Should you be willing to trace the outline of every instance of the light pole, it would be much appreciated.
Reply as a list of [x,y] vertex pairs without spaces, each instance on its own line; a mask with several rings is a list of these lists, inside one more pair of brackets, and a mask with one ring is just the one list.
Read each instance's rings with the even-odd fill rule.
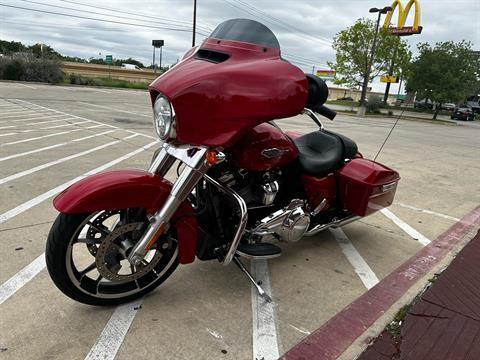
[[366,110],[365,102],[367,90],[368,85],[372,67],[374,62],[375,52],[377,43],[378,33],[380,20],[382,14],[386,14],[388,11],[392,11],[392,7],[388,6],[381,9],[377,8],[372,8],[368,11],[371,13],[378,13],[378,15],[371,52],[371,55],[367,65],[367,70],[362,86],[362,91],[361,95],[360,104],[357,115],[362,117],[365,116]]

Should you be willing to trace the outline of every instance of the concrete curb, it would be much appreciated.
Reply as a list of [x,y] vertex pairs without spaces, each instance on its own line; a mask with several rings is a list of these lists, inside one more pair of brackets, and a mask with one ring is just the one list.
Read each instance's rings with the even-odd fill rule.
[[385,326],[399,309],[411,301],[426,284],[431,276],[440,269],[446,266],[463,247],[475,234],[478,229],[480,220],[480,205],[461,219],[435,240],[403,264],[374,287],[358,298],[314,332],[282,356],[281,359],[289,360],[306,359],[331,360],[340,358],[345,359],[351,359],[361,354],[371,340],[379,335]]

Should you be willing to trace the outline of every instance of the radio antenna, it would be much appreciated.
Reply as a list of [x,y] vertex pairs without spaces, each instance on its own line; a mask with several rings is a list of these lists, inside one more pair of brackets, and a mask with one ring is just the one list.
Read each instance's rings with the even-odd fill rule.
[[377,158],[380,154],[391,135],[397,124],[402,117],[405,111],[405,109],[403,109],[399,116],[396,120],[394,124],[390,130],[384,141],[381,146],[373,160],[375,162]]

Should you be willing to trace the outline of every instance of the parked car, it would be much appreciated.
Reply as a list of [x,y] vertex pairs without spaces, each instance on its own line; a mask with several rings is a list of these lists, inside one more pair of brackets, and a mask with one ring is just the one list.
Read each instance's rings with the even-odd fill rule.
[[441,105],[441,110],[454,111],[456,107],[456,105],[452,103],[445,103]]
[[422,99],[424,100],[415,101],[414,104],[414,108],[417,109],[428,109],[432,110],[434,106],[433,102],[430,100]]
[[456,119],[461,120],[472,121],[475,119],[475,115],[472,109],[470,108],[458,108],[456,109],[455,109],[451,116],[451,119]]

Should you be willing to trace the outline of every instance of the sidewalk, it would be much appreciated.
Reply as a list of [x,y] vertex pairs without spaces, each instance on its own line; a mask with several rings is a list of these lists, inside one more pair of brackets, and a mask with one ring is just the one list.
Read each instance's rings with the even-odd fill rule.
[[401,325],[399,333],[393,335],[385,330],[359,358],[361,360],[385,360],[389,359],[428,360],[468,360],[480,359],[480,231],[477,234],[433,284],[411,307]]

